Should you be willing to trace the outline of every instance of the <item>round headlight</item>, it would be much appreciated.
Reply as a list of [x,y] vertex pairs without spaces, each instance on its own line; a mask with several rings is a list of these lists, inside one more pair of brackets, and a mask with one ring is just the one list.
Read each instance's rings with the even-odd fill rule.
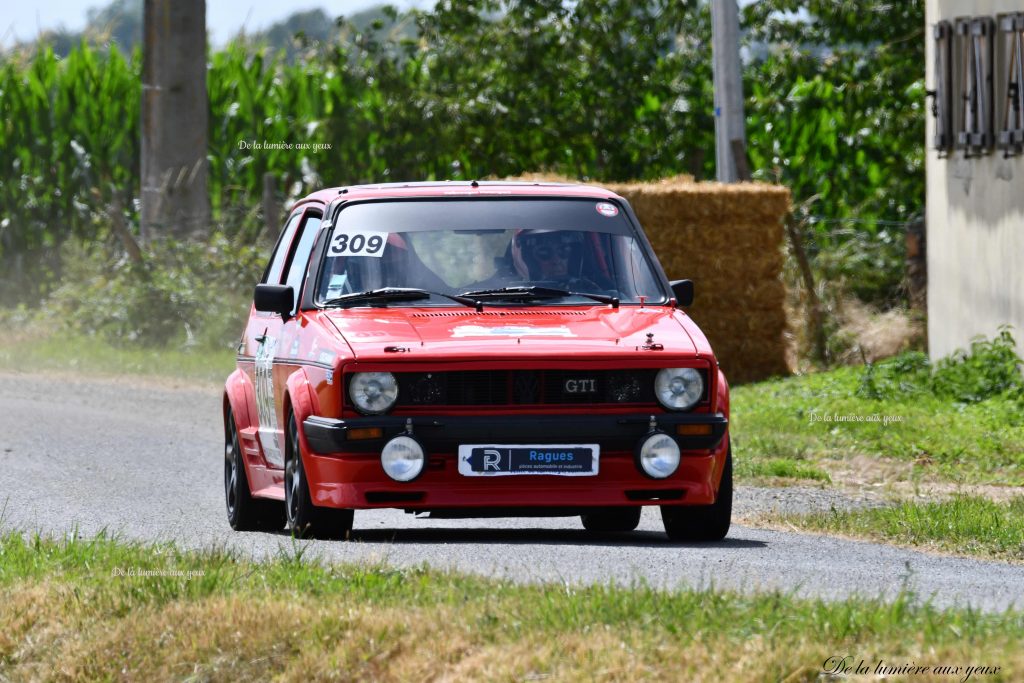
[[367,372],[363,373],[355,373],[352,377],[349,387],[349,395],[356,408],[364,414],[382,414],[389,410],[397,400],[398,392],[398,386],[394,375],[388,372]]
[[663,479],[673,474],[678,468],[680,461],[680,449],[675,440],[667,434],[660,432],[655,432],[646,436],[640,447],[639,454],[639,464],[644,473],[655,479]]
[[655,380],[655,393],[660,403],[665,407],[671,410],[686,410],[698,403],[704,391],[704,382],[700,372],[692,368],[673,368],[659,370]]
[[386,474],[391,478],[400,482],[407,482],[413,480],[422,472],[425,462],[424,451],[418,442],[411,437],[404,435],[399,435],[388,441],[381,452],[381,464]]

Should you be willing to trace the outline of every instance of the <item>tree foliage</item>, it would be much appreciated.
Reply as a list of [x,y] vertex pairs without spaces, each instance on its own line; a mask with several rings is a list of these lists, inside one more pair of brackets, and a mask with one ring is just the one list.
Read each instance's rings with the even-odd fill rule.
[[922,0],[893,3],[886,0],[761,0],[747,7],[744,18],[751,40],[768,46],[747,69],[750,156],[758,178],[776,180],[789,187],[816,229],[814,235],[819,267],[830,277],[847,277],[854,291],[867,299],[895,300],[899,293],[903,260],[901,224],[922,218],[924,203],[924,12]]

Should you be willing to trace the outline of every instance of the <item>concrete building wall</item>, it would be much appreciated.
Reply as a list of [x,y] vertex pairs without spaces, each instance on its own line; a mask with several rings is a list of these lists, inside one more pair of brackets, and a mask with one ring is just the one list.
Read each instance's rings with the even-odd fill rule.
[[[929,112],[927,127],[927,164],[928,335],[930,356],[935,359],[967,346],[976,335],[992,336],[1002,324],[1011,324],[1020,354],[1024,357],[1024,155],[1006,158],[998,148],[981,157],[966,159],[963,150],[956,150],[943,160],[933,148],[935,121]],[[942,19],[951,21],[964,16],[997,16],[1003,13],[1024,11],[1024,0],[926,0],[927,88],[935,89],[933,26]],[[1002,104],[997,102],[996,132],[1000,129]]]

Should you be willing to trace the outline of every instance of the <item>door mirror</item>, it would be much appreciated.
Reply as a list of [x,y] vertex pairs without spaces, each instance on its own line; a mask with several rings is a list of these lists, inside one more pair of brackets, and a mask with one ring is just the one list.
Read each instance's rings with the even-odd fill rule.
[[695,294],[694,289],[694,284],[692,280],[685,279],[670,282],[671,288],[678,307],[687,307],[693,304]]
[[258,284],[255,289],[254,298],[254,305],[257,311],[281,314],[286,320],[290,317],[294,303],[294,295],[292,286],[280,285]]

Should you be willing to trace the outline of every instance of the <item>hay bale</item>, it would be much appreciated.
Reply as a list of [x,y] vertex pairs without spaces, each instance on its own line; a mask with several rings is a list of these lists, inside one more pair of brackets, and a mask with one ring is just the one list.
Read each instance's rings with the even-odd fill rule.
[[[790,209],[790,191],[783,187],[757,183],[728,184],[696,182],[688,175],[647,183],[601,184],[630,201],[669,278],[694,280],[697,294],[694,305],[687,311],[708,338],[725,373],[732,383],[748,382],[790,373],[784,336],[787,326],[783,281],[783,219]],[[535,173],[518,179],[553,182],[578,182],[573,179]]]
[[784,335],[786,330],[785,289],[781,278],[783,266],[783,219],[790,207],[790,194],[787,188],[763,184],[747,183],[736,184],[700,183],[674,178],[669,182],[618,184],[605,186],[627,199],[633,207],[670,279],[694,279],[697,293],[694,305],[687,311],[709,339],[724,371],[732,383],[748,382],[789,373]]

